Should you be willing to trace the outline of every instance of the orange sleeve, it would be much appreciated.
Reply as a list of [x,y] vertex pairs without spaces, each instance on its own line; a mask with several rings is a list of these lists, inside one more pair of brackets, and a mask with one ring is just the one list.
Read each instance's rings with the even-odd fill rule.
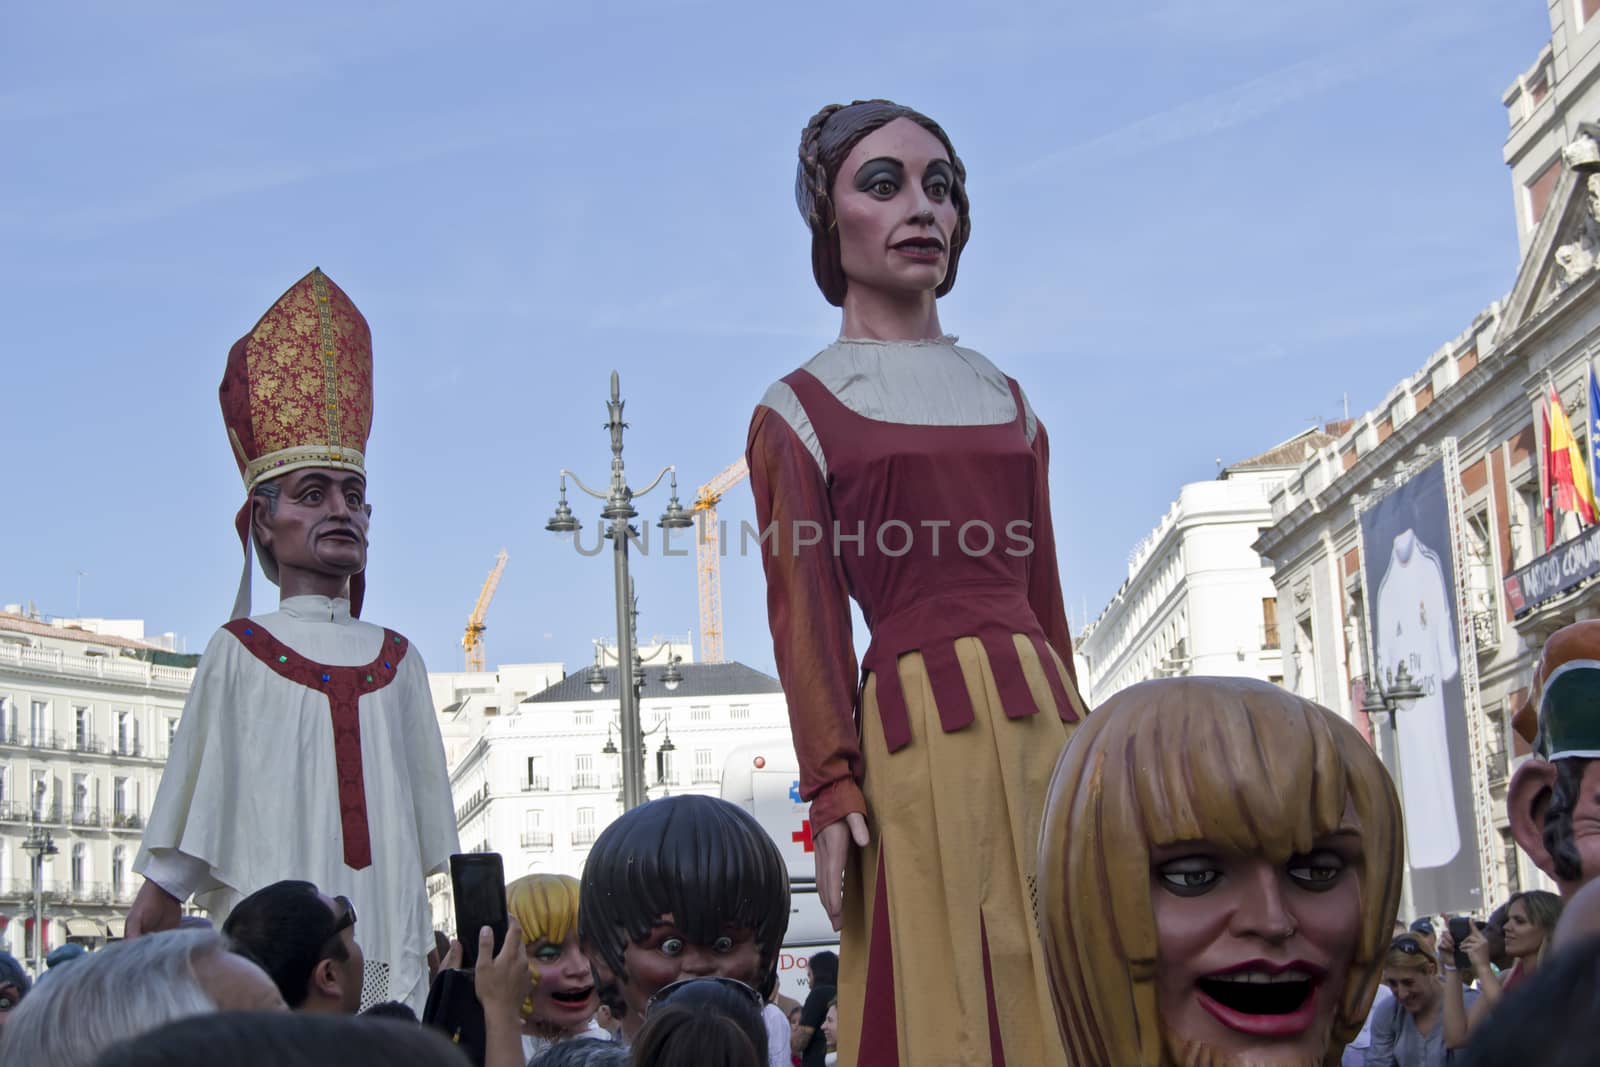
[[1042,422],[1037,422],[1033,448],[1036,458],[1036,468],[1031,536],[1034,541],[1028,568],[1028,594],[1030,603],[1048,641],[1060,657],[1073,681],[1077,684],[1070,632],[1063,601],[1051,512],[1048,477],[1049,471],[1049,446],[1047,433]]
[[[763,406],[755,410],[747,445],[747,462],[755,502],[768,595],[768,609],[778,673],[784,689],[800,771],[800,796],[810,802],[813,833],[853,812],[866,813],[860,786],[862,763],[855,719],[857,672],[845,575],[832,549],[833,516],[826,483],[819,466],[783,417]],[[817,523],[822,534],[815,544],[795,549],[795,531]]]

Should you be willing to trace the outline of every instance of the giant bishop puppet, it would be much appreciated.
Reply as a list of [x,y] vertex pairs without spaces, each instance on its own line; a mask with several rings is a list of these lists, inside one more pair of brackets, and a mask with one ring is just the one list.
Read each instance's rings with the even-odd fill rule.
[[[367,956],[363,1003],[401,999],[420,1011],[426,995],[427,955],[434,942],[424,882],[458,847],[444,754],[420,655],[401,634],[360,620],[371,508],[367,503],[364,453],[373,411],[371,334],[351,298],[316,268],[287,291],[231,350],[219,393],[229,440],[248,498],[235,519],[246,559],[231,620],[214,635],[201,659],[135,865],[146,880],[128,917],[129,936],[175,926],[189,898],[219,922],[242,897],[281,878],[308,879],[329,895],[346,895],[360,914],[358,936]],[[281,596],[278,611],[252,616],[249,603],[252,546]]]

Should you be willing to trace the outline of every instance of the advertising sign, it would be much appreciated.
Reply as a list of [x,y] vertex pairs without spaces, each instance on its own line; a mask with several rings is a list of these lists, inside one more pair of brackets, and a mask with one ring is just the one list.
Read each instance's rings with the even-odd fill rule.
[[1376,680],[1390,690],[1403,666],[1422,697],[1399,707],[1392,727],[1381,719],[1372,725],[1385,733],[1385,747],[1403,804],[1414,914],[1482,911],[1468,726],[1455,593],[1456,584],[1443,460],[1425,468],[1361,514],[1366,606]]

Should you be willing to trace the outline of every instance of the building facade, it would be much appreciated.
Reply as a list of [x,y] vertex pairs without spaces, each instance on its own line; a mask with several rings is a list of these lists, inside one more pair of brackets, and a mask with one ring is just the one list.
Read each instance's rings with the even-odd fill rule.
[[1271,496],[1309,453],[1335,438],[1323,431],[1309,430],[1265,453],[1224,469],[1216,480],[1184,485],[1167,513],[1131,556],[1127,578],[1116,595],[1074,643],[1086,700],[1093,706],[1126,687],[1151,678],[1178,675],[1245,676],[1279,684],[1282,674],[1272,568],[1251,546],[1271,521]]
[[[592,669],[575,672],[463,729],[459,717],[471,713],[472,704],[440,712],[446,734],[462,738],[451,761],[451,779],[462,848],[466,851],[494,851],[503,855],[507,881],[534,871],[580,875],[590,844],[621,811],[620,714],[617,668],[603,666],[599,691],[591,687]],[[680,664],[682,680],[669,689],[653,648],[641,648],[646,678],[639,710],[645,745],[645,782],[649,798],[682,793],[719,794],[725,759],[739,745],[768,741],[792,750],[786,705],[779,681],[739,663]],[[436,878],[431,886],[436,929],[454,930],[448,879]]]
[[1363,576],[1360,514],[1439,456],[1453,457],[1448,486],[1463,676],[1472,680],[1466,707],[1469,758],[1457,772],[1471,776],[1483,898],[1491,905],[1516,889],[1544,886],[1547,879],[1516,849],[1507,824],[1504,787],[1526,748],[1509,724],[1526,697],[1534,663],[1548,635],[1572,621],[1600,617],[1599,552],[1576,514],[1552,513],[1547,534],[1540,456],[1545,444],[1545,398],[1555,389],[1584,454],[1600,413],[1589,409],[1587,367],[1600,348],[1600,154],[1585,117],[1597,114],[1600,31],[1592,20],[1598,1],[1560,0],[1551,4],[1553,41],[1506,95],[1513,125],[1505,156],[1512,168],[1523,255],[1515,286],[1333,443],[1314,454],[1273,499],[1273,524],[1256,546],[1275,561],[1288,686],[1339,711],[1365,730],[1393,767],[1397,746],[1393,715],[1370,723],[1363,709],[1386,680],[1372,672],[1367,602],[1375,593]]
[[142,622],[125,620],[44,620],[10,609],[0,613],[0,942],[20,958],[32,959],[33,857],[22,847],[32,829],[49,833],[56,852],[44,860],[42,885],[46,914],[44,950],[71,940],[93,947],[123,935],[123,916],[142,879],[131,870],[145,822],[194,673],[195,657],[172,653],[170,639],[160,644],[144,640]]

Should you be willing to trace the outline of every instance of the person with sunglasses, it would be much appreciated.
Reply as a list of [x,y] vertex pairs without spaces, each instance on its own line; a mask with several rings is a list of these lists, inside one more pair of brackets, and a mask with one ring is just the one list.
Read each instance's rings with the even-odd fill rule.
[[[1389,1011],[1376,1020],[1365,1061],[1366,1067],[1456,1067],[1465,1062],[1463,1050],[1450,1047],[1444,1035],[1444,986],[1435,956],[1428,946],[1414,934],[1408,933],[1393,940],[1384,967],[1383,982],[1393,993],[1394,1001]],[[1469,1010],[1478,996],[1475,990],[1464,990],[1465,1004]]]
[[364,972],[364,955],[354,933],[358,914],[347,897],[327,897],[308,881],[284,880],[267,886],[244,898],[231,912],[222,929],[240,953],[260,964],[273,980],[291,1011],[354,1015],[360,1009]]

